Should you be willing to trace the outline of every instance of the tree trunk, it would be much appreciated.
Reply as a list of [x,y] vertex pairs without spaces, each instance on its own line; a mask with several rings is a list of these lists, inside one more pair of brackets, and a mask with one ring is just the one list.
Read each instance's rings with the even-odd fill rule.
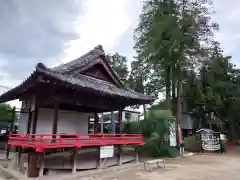
[[203,126],[202,125],[202,118],[199,118],[198,130],[199,128],[200,130]]
[[178,126],[177,131],[178,129],[178,142],[179,148],[182,143],[182,137],[179,136],[182,136],[181,127],[182,110],[181,103],[182,89],[182,85],[180,81],[178,81],[177,86],[177,111],[176,115]]
[[165,84],[166,88],[166,108],[170,110],[171,108],[171,68],[170,66],[166,68],[166,80]]
[[211,113],[209,113],[209,117],[208,122],[209,124],[209,128],[212,129],[212,120]]
[[172,101],[170,102],[172,102],[171,106],[172,108],[172,112],[173,116],[176,116],[177,114],[177,105],[176,90],[176,82],[172,76],[172,92],[171,90],[172,94]]

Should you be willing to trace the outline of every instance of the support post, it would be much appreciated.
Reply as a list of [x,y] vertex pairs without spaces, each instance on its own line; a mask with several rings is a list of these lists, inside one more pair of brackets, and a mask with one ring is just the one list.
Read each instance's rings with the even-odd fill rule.
[[94,113],[94,133],[97,134],[99,130],[98,129],[99,122],[99,118],[97,113]]
[[21,162],[22,151],[22,147],[19,147],[18,150],[18,155],[17,168],[19,171]]
[[136,159],[136,163],[139,163],[139,151],[137,146],[135,149]]
[[115,130],[116,130],[115,126],[115,122],[113,118],[113,112],[111,112],[111,118],[112,130],[112,134],[115,134]]
[[39,108],[35,107],[33,121],[32,130],[32,134],[35,134],[36,132],[37,127],[38,113],[38,109]]
[[19,164],[19,171],[22,173],[26,172],[25,171],[24,163],[26,158],[26,154],[22,152],[24,151],[23,150],[21,147],[21,152]]
[[123,111],[121,110],[119,110],[118,115],[119,129],[120,132],[118,133],[121,133],[123,128],[122,119],[122,115]]
[[55,142],[56,141],[55,137],[56,138],[57,131],[58,121],[59,105],[60,104],[56,101],[55,100],[54,107],[54,116],[52,128],[52,135],[53,133],[52,138],[53,138],[52,142]]
[[5,158],[5,160],[9,160],[10,148],[9,143],[8,145],[8,141],[5,147],[6,151]]
[[36,153],[29,153],[28,169],[27,171],[28,177],[36,177],[37,175],[37,157]]
[[181,155],[182,152],[182,133],[181,126],[182,110],[182,84],[185,82],[181,81],[178,81],[177,88],[177,120],[178,124],[177,128],[178,134],[178,144],[180,152]]
[[21,148],[17,147],[15,149],[15,155],[16,153],[15,158],[17,158],[13,161],[15,161],[14,164],[14,168],[18,170],[19,169],[20,159],[20,149]]
[[15,110],[16,112],[16,107],[14,106],[12,110],[12,115],[11,119],[12,123],[11,121],[10,133],[12,133],[15,121],[16,115]]
[[104,132],[104,128],[103,119],[103,114],[102,114],[100,119],[101,129],[101,134],[105,133]]
[[118,149],[119,157],[118,165],[119,167],[122,163],[122,152],[121,145],[118,145]]
[[97,169],[100,168],[101,162],[101,156],[100,158],[101,154],[100,156],[101,151],[100,153],[101,149],[100,151],[101,146],[97,146],[98,154],[98,156],[96,166]]
[[78,149],[76,148],[73,149],[72,158],[72,164],[73,162],[72,167],[72,173],[76,173],[77,169],[77,161]]
[[30,132],[31,129],[32,119],[32,113],[30,109],[29,112],[28,119],[27,130],[27,134],[30,134],[31,130]]
[[44,159],[45,153],[43,152],[44,153],[40,153],[38,157],[39,157],[39,177],[42,177],[44,174]]

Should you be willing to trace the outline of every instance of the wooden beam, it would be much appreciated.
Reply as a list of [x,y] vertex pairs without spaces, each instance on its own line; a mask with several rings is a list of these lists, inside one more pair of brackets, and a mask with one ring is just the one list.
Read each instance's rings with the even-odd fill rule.
[[55,95],[48,96],[41,98],[41,101],[38,101],[38,106],[41,107],[47,107],[52,106],[52,108],[54,107],[54,103],[55,99],[58,99],[59,105],[60,106],[64,106],[65,108],[68,106],[72,107],[75,106],[76,108],[79,107],[85,108],[87,110],[93,109],[92,110],[91,112],[97,111],[98,112],[104,112],[115,111],[123,108],[123,106],[119,105],[115,105],[120,103],[116,102],[110,102],[106,99],[102,99],[98,98],[85,96],[83,95],[85,97],[78,97],[73,94],[71,96],[67,95],[61,95],[57,94]]

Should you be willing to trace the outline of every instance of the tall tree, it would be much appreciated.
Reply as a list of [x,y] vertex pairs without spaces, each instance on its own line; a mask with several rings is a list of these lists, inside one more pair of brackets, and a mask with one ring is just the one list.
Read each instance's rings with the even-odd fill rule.
[[196,0],[192,1],[180,0],[149,0],[144,3],[142,12],[140,16],[140,22],[135,31],[135,38],[136,42],[135,47],[137,54],[137,60],[143,64],[148,64],[148,67],[151,68],[151,74],[155,74],[158,78],[156,78],[160,83],[164,83],[166,96],[167,108],[172,108],[175,115],[176,109],[176,89],[184,78],[184,74],[186,70],[194,68],[195,62],[191,61],[198,56],[201,56],[202,46],[202,41],[209,42],[213,34],[213,30],[218,28],[215,23],[210,23],[210,14],[208,6],[211,2],[209,1]]
[[128,75],[129,77],[129,71],[127,65],[127,58],[123,56],[118,53],[116,53],[112,55],[108,55],[108,62],[113,69],[119,76],[124,83],[127,83]]

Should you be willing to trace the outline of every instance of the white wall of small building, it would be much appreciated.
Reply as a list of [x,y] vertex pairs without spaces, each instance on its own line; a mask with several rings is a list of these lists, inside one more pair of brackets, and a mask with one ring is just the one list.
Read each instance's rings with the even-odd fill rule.
[[[88,132],[88,121],[89,117],[93,117],[93,113],[87,113],[77,112],[71,111],[59,110],[57,134],[63,133],[74,134],[87,134]],[[54,116],[54,110],[50,109],[46,109],[40,108],[38,111],[38,117],[37,124],[36,133],[43,134],[52,134],[52,128]],[[26,133],[27,131],[28,114],[20,114],[19,123],[19,132],[22,133]]]
[[[136,109],[125,108],[122,112],[122,122],[129,121],[139,121],[140,116],[140,112],[135,110]],[[113,114],[113,120],[118,121],[118,115],[119,111],[114,111]],[[110,116],[111,114],[111,112],[110,112],[103,113],[103,116],[108,116],[106,115]],[[130,116],[130,118],[127,117]]]

